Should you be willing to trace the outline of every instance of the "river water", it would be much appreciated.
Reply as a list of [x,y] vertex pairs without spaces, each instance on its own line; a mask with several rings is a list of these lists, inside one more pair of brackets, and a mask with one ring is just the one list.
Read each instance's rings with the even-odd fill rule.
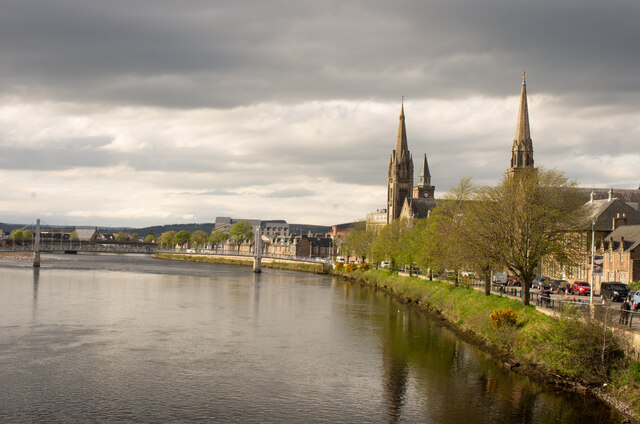
[[620,422],[621,416],[591,397],[553,391],[505,370],[484,353],[462,341],[428,317],[373,290],[332,277],[271,270],[256,275],[245,267],[167,262],[143,256],[75,255],[43,255],[42,269],[34,271],[26,261],[0,260],[0,422],[159,422],[311,423],[316,422],[380,423],[385,422],[468,423],[597,423]]

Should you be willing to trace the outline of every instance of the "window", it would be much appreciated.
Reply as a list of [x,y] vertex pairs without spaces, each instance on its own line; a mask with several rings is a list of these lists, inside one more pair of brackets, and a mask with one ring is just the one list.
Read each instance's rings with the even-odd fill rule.
[[620,254],[620,262],[623,263],[624,263],[624,252],[622,248],[621,247]]

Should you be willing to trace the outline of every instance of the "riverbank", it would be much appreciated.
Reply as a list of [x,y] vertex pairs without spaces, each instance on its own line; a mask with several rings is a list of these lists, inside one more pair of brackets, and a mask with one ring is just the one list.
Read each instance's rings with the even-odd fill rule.
[[25,260],[23,261],[31,260],[32,262],[34,253],[31,251],[9,251],[5,252],[0,252],[0,259],[13,260]]
[[[607,330],[595,323],[583,323],[575,312],[569,309],[559,318],[546,315],[536,310],[534,306],[523,306],[519,301],[494,295],[488,296],[471,288],[453,285],[450,281],[427,281],[412,277],[404,277],[390,272],[378,270],[356,271],[351,272],[335,271],[336,274],[383,291],[405,303],[410,303],[421,309],[438,317],[445,324],[466,339],[498,356],[508,368],[542,381],[577,391],[589,391],[616,409],[637,421],[640,419],[640,363],[624,357],[624,340],[617,339]],[[505,322],[496,324],[497,311],[508,311],[515,319],[512,324]],[[606,342],[603,350],[603,337]]]
[[[154,257],[160,259],[187,262],[192,262],[218,264],[245,266],[253,267],[253,259],[249,259],[238,257],[232,257],[208,255],[194,255],[174,254],[158,253],[153,255]],[[277,260],[269,258],[262,258],[262,267],[265,268],[322,274],[326,274],[322,263],[305,263],[293,261]]]

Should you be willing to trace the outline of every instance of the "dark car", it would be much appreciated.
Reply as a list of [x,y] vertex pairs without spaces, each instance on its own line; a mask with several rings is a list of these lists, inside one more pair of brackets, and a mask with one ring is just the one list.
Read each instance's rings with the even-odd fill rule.
[[602,282],[601,285],[601,289],[600,291],[601,295],[613,301],[621,301],[629,295],[629,289],[627,285],[619,282]]
[[590,295],[591,289],[591,288],[588,282],[584,281],[575,281],[571,287],[571,291],[573,294],[584,295]]

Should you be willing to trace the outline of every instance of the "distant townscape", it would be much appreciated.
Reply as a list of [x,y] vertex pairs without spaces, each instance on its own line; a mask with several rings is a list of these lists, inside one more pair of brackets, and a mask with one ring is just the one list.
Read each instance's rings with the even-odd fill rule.
[[[249,255],[255,253],[255,238],[259,233],[261,249],[267,255],[287,257],[306,257],[327,259],[342,255],[345,261],[375,261],[372,255],[357,254],[345,240],[358,227],[376,234],[397,220],[417,221],[427,219],[437,206],[441,206],[446,199],[436,199],[426,152],[422,156],[422,160],[415,186],[413,157],[409,149],[403,101],[401,105],[396,141],[390,156],[387,171],[387,197],[385,206],[367,214],[361,221],[344,223],[328,226],[289,223],[281,219],[266,220],[231,217],[217,217],[213,223],[176,224],[138,228],[82,228],[42,225],[42,243],[89,242],[106,242],[155,245],[164,248],[193,252],[211,250]],[[640,280],[640,186],[636,188],[575,188],[587,207],[589,224],[574,234],[583,250],[580,261],[562,264],[551,258],[543,261],[538,271],[546,276],[567,281],[593,281],[598,292],[602,281],[615,281],[625,283]],[[534,157],[528,112],[526,79],[523,72],[515,135],[511,147],[511,157],[505,174],[508,179],[534,168]],[[2,246],[33,244],[34,225],[0,224]],[[601,268],[597,268],[597,275],[592,275],[591,256],[595,256]]]

